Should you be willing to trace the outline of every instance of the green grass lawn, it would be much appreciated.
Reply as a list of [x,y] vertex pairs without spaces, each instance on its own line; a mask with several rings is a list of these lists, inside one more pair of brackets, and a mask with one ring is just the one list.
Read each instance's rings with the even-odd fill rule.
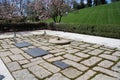
[[[62,18],[62,22],[61,23],[63,24],[55,24],[54,27],[58,29],[56,30],[60,30],[69,32],[73,32],[83,34],[93,35],[98,36],[102,36],[107,37],[116,38],[120,39],[120,2],[116,2],[114,3],[113,3],[105,5],[96,6],[88,8],[86,8],[76,11],[70,13]],[[48,19],[48,20],[45,21],[47,22],[53,22],[53,20],[52,19]]]
[[[62,23],[67,23],[82,24],[89,24],[100,25],[98,24],[103,25],[120,25],[120,2],[115,2],[117,3],[113,3],[105,5],[96,6],[88,8],[82,9],[81,10],[70,13],[62,18]],[[48,22],[52,22],[51,18],[49,21],[48,19]]]

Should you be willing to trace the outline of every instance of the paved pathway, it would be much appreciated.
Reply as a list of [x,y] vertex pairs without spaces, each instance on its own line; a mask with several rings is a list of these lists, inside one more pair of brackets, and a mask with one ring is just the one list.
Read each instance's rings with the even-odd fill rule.
[[[71,44],[61,45],[50,44],[48,40],[51,39],[56,38],[55,36],[51,36],[45,35],[47,36],[37,35],[32,35],[30,36],[22,36],[15,38],[5,38],[0,40],[0,57],[3,61],[9,70],[13,77],[17,80],[120,80],[120,50],[119,50],[115,48],[111,48],[96,44],[93,44],[81,41],[72,40]],[[50,54],[40,57],[34,58],[23,51],[26,50],[30,48],[36,48],[34,47],[41,48],[50,52]],[[32,46],[22,48],[18,48],[14,45],[16,40],[16,42],[19,42],[25,41],[32,44]],[[65,69],[62,69],[52,63],[59,60],[69,65],[69,67]]]

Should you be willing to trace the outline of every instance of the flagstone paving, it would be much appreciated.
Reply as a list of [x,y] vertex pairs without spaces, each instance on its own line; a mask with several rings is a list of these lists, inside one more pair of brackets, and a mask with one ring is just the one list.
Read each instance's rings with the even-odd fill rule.
[[[113,48],[109,48],[101,45],[88,43],[86,42],[81,41],[77,41],[73,40],[70,44],[61,45],[57,45],[50,43],[49,44],[49,39],[51,39],[55,38],[55,36],[51,36],[45,35],[46,36],[38,35],[32,35],[34,36],[19,37],[13,38],[9,38],[1,39],[0,42],[0,57],[3,61],[7,67],[11,74],[14,78],[16,80],[120,80],[120,53],[119,49]],[[40,48],[44,50],[46,50],[50,53],[41,57],[37,57],[35,58],[29,55],[25,52],[24,51],[32,48]],[[27,46],[20,48],[14,45],[16,43],[13,41],[20,42],[27,42],[31,44],[30,46]],[[63,62],[69,66],[70,67],[65,68],[61,68],[55,65],[54,63],[55,61],[59,61]]]

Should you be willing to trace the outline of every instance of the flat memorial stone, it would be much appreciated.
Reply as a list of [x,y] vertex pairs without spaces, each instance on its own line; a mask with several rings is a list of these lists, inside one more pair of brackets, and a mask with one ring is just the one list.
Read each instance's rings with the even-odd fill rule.
[[34,57],[39,57],[49,54],[49,52],[39,48],[31,48],[33,49],[29,49],[25,50],[25,52]]
[[67,67],[71,66],[63,62],[59,61],[55,61],[54,63],[53,61],[53,64],[62,69],[69,68]]
[[4,75],[0,75],[0,80],[4,79],[6,77]]
[[21,43],[16,43],[15,46],[19,47],[19,48],[31,46],[33,44],[31,44],[27,42],[19,42]]

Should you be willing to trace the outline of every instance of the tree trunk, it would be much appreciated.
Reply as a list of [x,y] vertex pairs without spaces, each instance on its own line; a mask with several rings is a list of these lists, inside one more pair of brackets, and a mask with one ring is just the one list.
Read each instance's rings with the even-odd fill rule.
[[52,17],[53,20],[56,24],[56,21],[55,17]]
[[59,22],[60,24],[62,17],[62,15],[60,15]]

